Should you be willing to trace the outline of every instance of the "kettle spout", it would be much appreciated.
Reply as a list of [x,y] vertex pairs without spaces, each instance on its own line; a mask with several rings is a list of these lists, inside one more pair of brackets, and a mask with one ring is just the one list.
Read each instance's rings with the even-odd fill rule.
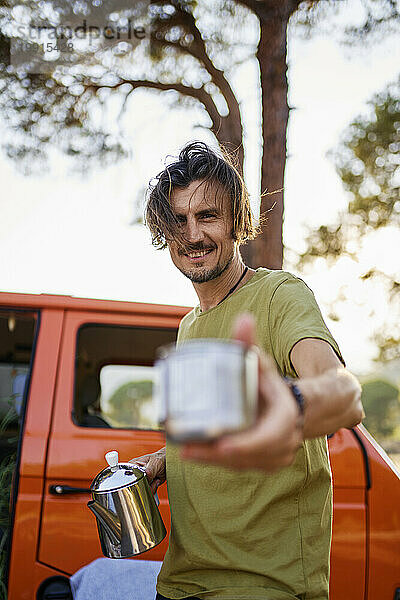
[[88,508],[93,512],[96,517],[99,529],[103,528],[115,544],[121,544],[121,524],[117,516],[113,512],[106,508],[96,501],[93,500],[87,503]]

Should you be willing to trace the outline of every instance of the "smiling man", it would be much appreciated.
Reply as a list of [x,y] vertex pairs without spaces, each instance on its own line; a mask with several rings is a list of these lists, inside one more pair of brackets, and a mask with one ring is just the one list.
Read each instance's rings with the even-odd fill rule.
[[242,261],[239,246],[259,233],[253,223],[246,188],[238,172],[228,159],[198,141],[184,147],[178,158],[157,176],[146,206],[146,219],[156,247],[168,247],[173,263],[192,282],[200,302],[180,323],[177,343],[194,338],[229,338],[233,335],[249,345],[257,343],[260,348],[259,417],[254,427],[234,435],[227,435],[210,444],[187,444],[181,447],[168,443],[166,449],[133,460],[145,465],[153,490],[167,479],[171,518],[171,531],[169,545],[157,582],[157,599],[203,598],[233,600],[327,600],[329,596],[329,563],[332,517],[332,487],[326,435],[342,427],[352,427],[361,421],[360,385],[346,369],[338,347],[324,322],[312,292],[302,280],[287,272],[248,268]]

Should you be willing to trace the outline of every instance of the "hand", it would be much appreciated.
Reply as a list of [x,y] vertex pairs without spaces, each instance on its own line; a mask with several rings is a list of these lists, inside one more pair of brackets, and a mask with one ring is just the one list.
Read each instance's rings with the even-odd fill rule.
[[129,462],[141,465],[145,467],[147,477],[153,494],[157,491],[158,487],[166,481],[166,458],[165,447],[157,451],[157,452],[141,456],[130,460]]
[[[245,431],[224,436],[214,441],[207,443],[184,443],[181,453],[182,458],[239,469],[259,469],[269,472],[275,471],[292,463],[303,440],[302,431],[302,422],[297,405],[289,388],[277,371],[275,364],[270,357],[259,351],[259,413],[255,425]],[[252,347],[255,343],[255,325],[253,317],[249,315],[242,315],[237,319],[234,329],[234,338],[242,341],[247,345]]]

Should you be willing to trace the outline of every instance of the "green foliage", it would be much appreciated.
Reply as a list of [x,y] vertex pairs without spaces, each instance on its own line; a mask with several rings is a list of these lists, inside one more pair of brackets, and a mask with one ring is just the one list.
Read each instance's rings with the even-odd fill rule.
[[397,428],[400,424],[400,408],[399,389],[386,381],[380,380],[373,380],[363,384],[362,389],[362,400],[366,415],[363,423],[371,433],[379,440],[390,438],[395,434]]
[[[112,57],[112,48],[101,48],[102,52],[96,52],[97,48],[93,45],[81,51],[75,48],[73,52],[60,52],[58,60],[37,62],[40,52],[34,49],[19,65],[10,50],[20,41],[29,41],[28,26],[53,26],[57,22],[50,12],[57,9],[57,2],[40,3],[26,0],[22,3],[18,0],[9,0],[0,12],[0,106],[3,123],[6,127],[3,133],[2,146],[9,158],[15,161],[16,166],[26,174],[42,170],[48,159],[50,149],[56,149],[75,160],[70,161],[77,170],[86,171],[93,163],[105,165],[127,155],[128,150],[121,131],[117,129],[116,124],[101,122],[101,114],[104,98],[96,96],[96,89],[86,89],[81,82],[97,83],[103,77],[114,82],[112,59],[106,67],[107,52]],[[76,7],[64,2],[61,20],[75,27],[82,24],[83,20],[91,18],[90,3],[81,2]],[[58,31],[51,39],[52,45],[58,48],[66,41]],[[24,29],[15,27],[16,14],[23,14]],[[96,76],[91,79],[87,74],[96,72]],[[109,15],[103,15],[104,25]],[[134,2],[130,14],[135,12]]]
[[391,85],[382,93],[376,95],[368,104],[372,110],[368,117],[360,117],[351,124],[346,133],[341,150],[336,155],[337,169],[345,187],[353,196],[348,207],[349,214],[359,217],[359,229],[362,234],[366,228],[379,228],[389,224],[400,225],[400,178],[395,175],[400,166],[400,78],[397,83]]
[[389,327],[381,331],[378,331],[373,335],[379,350],[377,360],[381,362],[387,362],[393,360],[398,359],[400,355],[400,337],[398,333],[398,327],[391,331]]
[[[323,35],[327,37],[337,36],[341,43],[352,47],[363,44],[365,46],[366,42],[371,44],[381,42],[382,37],[398,32],[400,27],[400,8],[397,0],[360,0],[357,7],[359,14],[354,24],[354,7],[349,3],[336,0],[303,0],[295,14],[293,20],[299,35],[308,40],[312,35]],[[348,22],[342,18],[348,9]]]
[[114,423],[118,427],[156,428],[156,425],[149,415],[146,415],[146,408],[152,400],[153,384],[151,380],[142,380],[129,382],[119,387],[108,401],[109,409],[106,414]]
[[310,230],[307,239],[307,250],[300,256],[300,267],[314,258],[338,259],[342,254],[355,255],[348,250],[349,242],[360,241],[364,235],[375,229],[389,225],[400,225],[400,190],[398,170],[400,165],[400,118],[399,81],[395,84],[391,84],[383,93],[375,95],[368,104],[371,109],[369,116],[359,117],[352,122],[346,131],[338,149],[330,155],[334,157],[337,169],[345,188],[352,196],[345,213],[341,213],[338,222],[331,225],[322,225],[316,230]]
[[36,74],[19,71],[9,72],[0,66],[0,106],[4,123],[9,129],[2,142],[2,146],[8,157],[15,161],[19,169],[28,174],[42,169],[47,160],[49,147],[56,148],[67,156],[80,158],[74,165],[82,170],[87,169],[94,158],[103,166],[128,153],[121,141],[110,131],[99,128],[89,117],[89,111],[96,111],[96,102],[90,102],[92,94],[84,94],[80,88],[72,86],[80,83],[74,77],[68,85],[63,85],[61,74]]
[[[45,3],[28,0],[8,0],[0,3],[0,110],[9,132],[2,140],[3,148],[19,169],[27,174],[44,168],[51,149],[56,149],[71,159],[75,168],[86,171],[94,164],[106,165],[128,155],[130,151],[119,118],[107,122],[108,99],[112,96],[118,100],[123,116],[129,96],[139,87],[175,92],[165,97],[168,104],[185,106],[202,105],[210,119],[198,125],[212,131],[220,142],[228,143],[232,150],[242,145],[242,130],[237,103],[227,75],[240,63],[255,55],[259,30],[256,15],[265,11],[269,19],[268,6],[253,0],[162,0],[151,2],[148,17],[150,37],[142,43],[121,49],[111,42],[73,50],[69,55],[47,63],[46,72],[34,72],[29,67],[17,68],[9,64],[10,42],[27,38],[17,32],[13,16],[23,9],[24,23],[44,24],[55,23],[49,16],[59,3],[55,0]],[[341,12],[343,2],[308,0],[299,4],[286,1],[281,4],[292,13],[296,31],[318,31],[332,21],[331,16]],[[386,32],[399,21],[399,12],[391,0],[361,0],[365,11],[365,22],[347,33],[352,38],[370,36],[376,31]],[[77,3],[62,3],[61,22],[81,24],[84,18],[89,22],[96,9],[91,2],[85,0]],[[110,5],[107,13],[106,3],[97,3],[103,7],[102,21],[106,23],[111,13],[118,16],[118,24],[141,13],[140,2],[127,3],[125,7]],[[63,41],[62,35],[57,34],[57,44]]]
[[[371,233],[388,226],[399,227],[400,223],[400,78],[380,93],[376,94],[368,103],[368,114],[356,118],[345,131],[339,146],[331,155],[335,162],[337,170],[350,197],[347,209],[339,214],[336,223],[325,224],[314,230],[310,229],[306,239],[307,249],[298,259],[298,265],[300,269],[317,258],[323,258],[330,264],[345,255],[357,260],[357,254]],[[378,360],[389,360],[400,356],[400,330],[397,322],[392,323],[389,318],[388,323],[373,335],[379,349]],[[361,277],[362,281],[377,279],[388,292],[388,298],[391,309],[387,315],[398,313],[400,301],[400,283],[393,274],[389,274],[379,270],[374,263]]]
[[[223,71],[255,52],[256,42],[248,44],[244,39],[247,29],[241,17],[250,11],[231,0],[176,0],[151,2],[148,17],[150,24],[146,26],[150,37],[136,46],[129,43],[122,49],[113,42],[101,40],[98,49],[87,45],[52,63],[46,62],[46,72],[37,72],[32,68],[35,58],[23,68],[7,64],[11,39],[6,35],[13,23],[13,8],[22,4],[17,0],[9,0],[7,7],[0,11],[0,107],[8,132],[2,140],[2,146],[18,168],[27,174],[44,167],[51,147],[70,157],[75,168],[85,171],[93,164],[107,164],[129,154],[129,149],[120,120],[126,108],[128,98],[136,88],[145,87],[155,90],[176,90],[165,99],[170,103],[200,103],[208,111],[214,131],[218,132],[225,117],[224,113],[233,93]],[[90,23],[92,12],[97,10],[88,2],[81,2],[71,7],[65,3],[62,18],[66,23],[81,24],[84,18]],[[26,22],[45,24],[49,19],[44,15],[56,6],[56,2],[41,3],[24,1]],[[134,19],[140,3],[136,2],[124,8],[110,6],[107,13],[105,2],[102,23],[111,22],[118,14],[118,25],[127,19]],[[111,96],[115,99],[113,106],[120,106],[119,117],[111,122],[106,117]],[[231,20],[230,26],[221,27],[227,18]]]
[[347,191],[352,195],[346,211],[340,214],[337,223],[322,226],[310,232],[307,238],[307,250],[300,257],[299,266],[303,265],[316,257],[336,259],[343,254],[355,255],[349,249],[350,243],[361,242],[364,236],[372,231],[385,226],[400,224],[400,103],[399,96],[400,80],[394,84],[390,84],[382,93],[375,95],[368,105],[371,109],[368,116],[361,116],[354,120],[347,129],[337,150],[331,154],[335,161],[337,170]]
[[315,230],[309,230],[307,238],[307,250],[300,257],[298,264],[300,268],[309,262],[316,258],[321,257],[331,262],[335,261],[342,255],[347,254],[346,247],[346,242],[345,223],[329,225],[322,225]]

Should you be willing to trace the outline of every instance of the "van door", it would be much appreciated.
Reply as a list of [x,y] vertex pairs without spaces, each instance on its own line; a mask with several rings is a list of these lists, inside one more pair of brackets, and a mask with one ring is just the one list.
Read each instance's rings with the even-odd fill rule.
[[340,429],[329,441],[329,448],[333,477],[333,494],[334,504],[333,527],[333,536],[331,556],[330,600],[343,600],[349,598],[353,600],[364,600],[367,563],[367,516],[368,512],[367,493],[367,468],[356,430]]
[[[164,434],[158,427],[152,394],[153,364],[157,347],[174,342],[179,322],[184,313],[181,308],[173,312],[170,307],[155,307],[155,314],[121,314],[68,311],[66,315],[47,461],[39,556],[40,561],[69,574],[102,555],[94,516],[86,506],[90,498],[88,489],[94,476],[106,466],[104,456],[108,450],[118,450],[120,461],[127,461],[135,457],[153,452],[165,444]],[[169,528],[169,510],[165,485],[160,490],[160,508],[165,524]],[[142,557],[148,560],[161,560],[169,542],[165,539],[160,545]]]
[[[38,311],[22,310],[16,306],[6,306],[0,307],[0,598],[6,598],[9,565],[12,549],[15,556],[25,549],[25,556],[32,560],[36,549],[36,539],[34,529],[35,520],[40,512],[41,494],[40,484],[37,495],[31,488],[31,509],[29,515],[24,515],[31,526],[28,538],[25,538],[26,546],[22,548],[18,539],[18,526],[14,527],[16,504],[20,481],[19,476],[20,470],[22,441],[25,417],[27,411],[26,398],[31,378],[35,343],[38,331]],[[13,527],[16,536],[12,545],[11,542]]]

